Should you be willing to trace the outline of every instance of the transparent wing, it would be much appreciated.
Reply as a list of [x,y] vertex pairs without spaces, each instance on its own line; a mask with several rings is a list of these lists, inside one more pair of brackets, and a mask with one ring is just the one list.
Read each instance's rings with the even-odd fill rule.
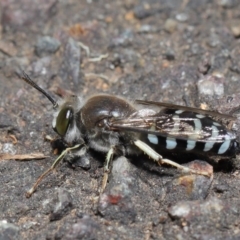
[[202,114],[201,118],[197,117],[198,112],[193,112],[185,111],[179,115],[175,114],[168,114],[160,112],[149,116],[146,114],[143,116],[139,116],[140,111],[139,111],[124,119],[112,119],[109,124],[110,128],[115,131],[131,131],[157,135],[158,136],[166,137],[170,137],[183,140],[193,140],[201,142],[223,142],[227,133],[230,139],[234,139],[237,137],[233,134],[229,134],[232,133],[224,126],[215,121],[207,116],[203,115]]
[[204,110],[196,108],[190,107],[185,106],[177,105],[170,103],[159,102],[140,100],[136,100],[134,101],[138,104],[145,105],[149,107],[153,106],[155,107],[171,109],[175,109],[187,111],[210,116],[214,117],[227,119],[230,120],[236,120],[236,117],[226,114],[219,113],[214,111]]

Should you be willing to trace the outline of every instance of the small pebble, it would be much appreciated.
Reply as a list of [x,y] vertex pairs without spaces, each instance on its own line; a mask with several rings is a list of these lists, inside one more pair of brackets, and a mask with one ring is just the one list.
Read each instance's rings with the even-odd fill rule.
[[233,8],[237,2],[235,2],[239,0],[219,0],[218,3],[219,5],[225,8]]
[[5,220],[1,220],[0,223],[0,239],[4,240],[7,239],[5,240],[12,239],[20,239],[19,232],[19,228],[15,225],[11,223],[9,223]]
[[37,42],[35,49],[36,54],[39,56],[40,56],[45,53],[50,54],[52,54],[56,52],[59,48],[61,44],[60,41],[52,37],[48,36],[43,36],[45,37],[40,37]]
[[239,24],[232,24],[231,27],[231,31],[235,38],[236,37],[240,37],[240,21]]
[[211,96],[215,95],[220,96],[224,94],[224,89],[223,80],[224,80],[222,76],[218,75],[207,75],[203,77],[199,80],[197,84],[199,94],[207,95]]
[[61,219],[64,216],[68,214],[68,213],[72,208],[72,200],[71,196],[67,190],[60,188],[58,191],[58,200],[57,204],[56,204],[52,214],[50,214],[50,221],[53,221]]
[[173,19],[169,18],[170,19],[167,19],[164,25],[164,28],[166,32],[171,33],[172,33],[176,30],[177,26],[177,22]]
[[186,22],[189,18],[187,14],[185,13],[180,13],[176,15],[176,20],[178,20],[180,22]]
[[2,152],[4,153],[8,153],[13,155],[16,154],[17,151],[15,147],[12,143],[4,143],[2,147]]

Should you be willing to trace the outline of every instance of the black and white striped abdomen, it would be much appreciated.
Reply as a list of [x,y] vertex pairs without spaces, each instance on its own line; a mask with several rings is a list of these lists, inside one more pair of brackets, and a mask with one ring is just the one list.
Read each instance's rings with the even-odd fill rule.
[[187,111],[169,109],[162,113],[169,117],[156,121],[155,123],[151,128],[152,132],[147,135],[147,143],[156,146],[163,147],[168,150],[172,150],[176,149],[189,152],[190,151],[204,153],[219,154],[217,155],[228,154],[233,154],[237,146],[236,135],[231,131],[221,124],[215,121],[211,118],[205,115]]

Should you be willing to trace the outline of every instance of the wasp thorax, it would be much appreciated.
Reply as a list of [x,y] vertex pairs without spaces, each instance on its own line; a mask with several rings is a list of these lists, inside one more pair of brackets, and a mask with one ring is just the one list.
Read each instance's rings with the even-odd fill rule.
[[97,95],[90,98],[81,109],[81,119],[83,124],[87,131],[93,129],[91,128],[100,127],[106,127],[108,121],[113,118],[123,118],[128,116],[132,113],[136,111],[134,107],[128,102],[122,98],[110,95]]

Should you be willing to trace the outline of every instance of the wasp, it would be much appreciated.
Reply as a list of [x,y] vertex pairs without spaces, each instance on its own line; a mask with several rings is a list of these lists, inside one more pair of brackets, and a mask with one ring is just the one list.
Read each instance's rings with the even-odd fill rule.
[[63,101],[56,101],[44,90],[39,86],[25,73],[23,73],[22,79],[39,91],[51,101],[54,110],[52,126],[55,131],[69,147],[58,157],[50,168],[40,176],[31,189],[27,192],[26,196],[30,197],[37,187],[40,182],[48,173],[52,171],[64,156],[70,151],[74,157],[82,158],[86,156],[89,148],[99,152],[106,153],[106,159],[104,165],[104,175],[102,185],[102,190],[106,186],[110,164],[114,157],[124,155],[124,156],[137,155],[142,152],[146,154],[160,165],[164,164],[168,164],[177,168],[185,173],[199,174],[209,176],[208,172],[188,168],[168,159],[163,158],[159,152],[162,149],[183,151],[186,152],[196,152],[202,154],[225,155],[229,156],[235,154],[239,147],[239,145],[236,139],[236,134],[218,121],[213,118],[224,118],[230,120],[235,120],[232,116],[210,111],[167,103],[139,100],[132,103],[123,98],[113,95],[101,94],[92,96],[85,100],[78,96],[71,96]]

